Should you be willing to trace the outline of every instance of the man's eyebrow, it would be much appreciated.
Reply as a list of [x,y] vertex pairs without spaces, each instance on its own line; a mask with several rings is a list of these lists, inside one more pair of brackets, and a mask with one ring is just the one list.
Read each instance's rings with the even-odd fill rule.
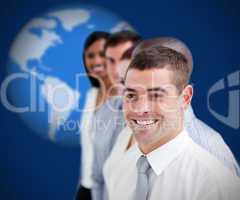
[[123,92],[136,92],[136,90],[132,88],[124,88]]
[[156,87],[154,88],[150,88],[146,90],[149,92],[158,92],[159,91],[160,92],[167,93],[167,92],[164,88],[160,87]]

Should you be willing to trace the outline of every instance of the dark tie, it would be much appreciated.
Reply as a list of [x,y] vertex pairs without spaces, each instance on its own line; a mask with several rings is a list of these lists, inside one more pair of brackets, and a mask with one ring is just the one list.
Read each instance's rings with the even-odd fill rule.
[[147,172],[151,167],[146,157],[142,155],[138,160],[137,163],[138,174],[136,187],[134,195],[134,199],[132,200],[147,200],[148,196],[149,188],[149,182]]

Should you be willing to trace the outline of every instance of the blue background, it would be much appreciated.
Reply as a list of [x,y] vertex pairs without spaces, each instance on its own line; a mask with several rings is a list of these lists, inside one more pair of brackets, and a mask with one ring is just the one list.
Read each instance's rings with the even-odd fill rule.
[[[89,3],[101,6],[111,10],[124,18],[131,24],[146,38],[161,36],[174,36],[183,40],[190,46],[194,57],[194,69],[192,80],[195,89],[193,103],[194,109],[199,118],[206,122],[209,125],[219,131],[230,146],[237,159],[240,160],[240,132],[225,125],[212,116],[207,108],[207,93],[210,87],[217,81],[240,68],[239,53],[240,41],[239,37],[240,33],[240,2],[231,0],[214,0],[210,2],[209,0],[195,1],[163,1],[159,0],[153,1],[135,1],[123,0],[119,1],[107,0],[90,0],[81,2]],[[1,116],[0,129],[0,200],[30,200],[51,199],[68,200],[73,198],[78,180],[79,172],[79,148],[74,148],[64,147],[50,142],[32,133],[25,126],[16,114],[9,112],[0,104],[0,118]],[[4,78],[8,49],[17,33],[22,26],[33,17],[42,13],[50,8],[60,5],[70,1],[64,0],[43,0],[39,1],[29,0],[8,0],[0,3],[0,83]],[[218,94],[213,102],[213,108],[220,113],[227,115],[227,108],[228,98],[227,89]]]

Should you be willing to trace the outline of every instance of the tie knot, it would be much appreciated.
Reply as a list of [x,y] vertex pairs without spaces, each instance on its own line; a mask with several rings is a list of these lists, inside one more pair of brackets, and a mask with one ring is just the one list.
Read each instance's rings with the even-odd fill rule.
[[150,167],[150,165],[148,161],[146,156],[143,155],[138,159],[137,164],[137,168],[139,173],[146,173],[147,171]]

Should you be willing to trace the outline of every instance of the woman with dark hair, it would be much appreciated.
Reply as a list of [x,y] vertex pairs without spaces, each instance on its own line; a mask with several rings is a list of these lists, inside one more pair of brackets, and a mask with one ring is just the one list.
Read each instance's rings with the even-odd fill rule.
[[86,40],[84,45],[83,56],[83,62],[88,76],[92,84],[92,88],[88,91],[81,121],[81,125],[80,129],[81,135],[80,139],[81,145],[81,159],[80,186],[77,195],[76,199],[87,200],[91,200],[91,196],[92,178],[91,179],[92,171],[93,149],[91,130],[92,126],[91,122],[95,112],[107,99],[107,90],[111,87],[111,83],[108,77],[105,62],[104,47],[107,40],[110,34],[102,31],[98,31],[90,34]]
[[108,77],[106,68],[105,57],[104,48],[106,41],[110,35],[109,33],[101,31],[97,31],[92,33],[91,33],[87,39],[86,40],[84,45],[83,56],[83,60],[84,66],[91,82],[93,87],[98,88],[98,98],[97,105],[103,103],[99,100],[105,101],[107,97],[104,93],[110,86],[111,88],[111,83]]

